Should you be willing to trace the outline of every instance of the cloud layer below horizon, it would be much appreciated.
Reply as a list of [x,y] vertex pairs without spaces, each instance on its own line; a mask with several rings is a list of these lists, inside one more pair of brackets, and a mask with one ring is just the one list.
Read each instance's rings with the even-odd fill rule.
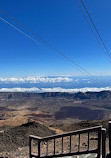
[[51,83],[66,82],[71,82],[74,80],[72,78],[66,77],[29,77],[21,78],[23,77],[19,78],[14,77],[12,78],[0,78],[0,83]]
[[82,93],[89,92],[95,92],[106,91],[104,90],[108,91],[111,91],[111,87],[99,88],[92,87],[92,88],[87,87],[83,88],[68,89],[59,87],[51,88],[39,88],[33,87],[31,88],[2,88],[1,87],[0,92],[38,92],[38,93],[42,92],[40,93],[45,92],[66,92],[71,93],[84,92]]

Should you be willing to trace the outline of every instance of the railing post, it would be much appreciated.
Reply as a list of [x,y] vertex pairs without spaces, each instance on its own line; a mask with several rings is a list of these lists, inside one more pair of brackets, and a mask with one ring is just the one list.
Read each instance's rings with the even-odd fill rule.
[[98,131],[98,149],[97,158],[100,158],[101,156],[101,138],[102,130],[102,126],[101,126]]
[[63,135],[62,138],[62,154],[63,152],[63,144],[64,146],[63,141]]
[[110,120],[108,124],[109,134],[109,154],[111,157],[111,122]]
[[29,135],[29,158],[32,158],[32,154],[31,156],[32,150],[32,139]]
[[71,154],[72,146],[72,138],[70,134],[70,152]]
[[106,129],[102,128],[102,158],[106,158]]
[[54,139],[54,156],[55,154],[55,137]]
[[40,152],[41,154],[40,148],[40,144],[41,140],[39,138],[38,141],[38,157],[40,158]]

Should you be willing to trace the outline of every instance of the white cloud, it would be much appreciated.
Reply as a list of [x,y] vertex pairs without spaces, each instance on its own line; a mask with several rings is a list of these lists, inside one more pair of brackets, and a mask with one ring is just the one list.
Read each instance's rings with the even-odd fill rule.
[[88,81],[90,79],[83,79],[85,78],[81,79],[84,81]]
[[12,77],[14,78],[0,78],[0,83],[42,83],[40,82],[45,83],[49,83],[64,82],[71,82],[74,80],[68,77],[30,77],[20,78],[16,78]]
[[106,90],[111,91],[111,87],[99,88],[94,87],[90,88],[89,87],[83,88],[67,89],[59,87],[49,88],[39,88],[41,89],[34,87],[30,88],[2,88],[1,87],[0,92],[66,92],[71,93],[84,92],[82,93],[90,91],[88,92],[98,92]]
[[80,79],[76,79],[74,80],[78,85],[80,80]]
[[71,93],[84,92],[82,93],[90,91],[91,92],[98,92],[102,91],[107,90],[111,91],[111,87],[99,88],[93,87],[95,88],[88,88],[90,87],[82,88],[68,89],[63,88],[59,87],[55,87],[57,88],[41,88],[41,91],[44,92],[67,92]]
[[0,92],[39,92],[40,90],[40,89],[33,87],[31,88],[2,88],[1,87]]
[[75,79],[75,82],[79,82],[79,79]]

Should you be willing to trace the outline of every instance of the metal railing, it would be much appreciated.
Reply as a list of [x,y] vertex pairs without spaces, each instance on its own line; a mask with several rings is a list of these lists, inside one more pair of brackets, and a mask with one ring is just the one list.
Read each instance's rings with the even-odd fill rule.
[[109,155],[111,158],[111,121],[109,121],[108,126],[109,139]]
[[[96,127],[88,128],[86,129],[74,131],[62,134],[45,137],[39,137],[31,135],[29,137],[29,157],[32,158],[36,158],[41,157],[45,158],[50,157],[59,157],[68,156],[79,155],[83,154],[96,153],[97,154],[97,158],[100,158],[101,154],[101,145],[102,147],[102,158],[105,158],[106,154],[105,152],[106,144],[106,130],[101,128],[103,127],[102,126],[98,126]],[[92,142],[94,141],[97,143],[96,148],[90,148],[90,143]],[[83,150],[81,146],[85,143],[81,144],[81,141],[86,142],[84,150]],[[77,149],[76,150],[75,152],[73,144],[74,142],[79,143],[75,145]],[[49,152],[49,150],[51,147],[52,152]],[[59,147],[59,148],[57,151],[56,149]],[[91,137],[92,135],[93,132],[93,137]],[[49,146],[50,143],[50,148]],[[43,152],[44,151],[46,152]]]

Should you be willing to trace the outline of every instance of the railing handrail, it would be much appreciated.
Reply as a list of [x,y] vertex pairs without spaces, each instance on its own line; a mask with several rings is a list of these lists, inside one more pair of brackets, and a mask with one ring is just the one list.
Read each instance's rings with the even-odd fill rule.
[[36,140],[41,140],[43,138],[38,136],[33,135],[29,135],[29,138],[38,139]]
[[35,139],[40,139],[42,142],[44,140],[58,138],[68,136],[73,135],[86,133],[94,131],[97,131],[102,129],[102,126],[94,126],[96,127],[87,128],[79,130],[68,132],[60,134],[43,137],[40,137],[32,135],[28,136]]

